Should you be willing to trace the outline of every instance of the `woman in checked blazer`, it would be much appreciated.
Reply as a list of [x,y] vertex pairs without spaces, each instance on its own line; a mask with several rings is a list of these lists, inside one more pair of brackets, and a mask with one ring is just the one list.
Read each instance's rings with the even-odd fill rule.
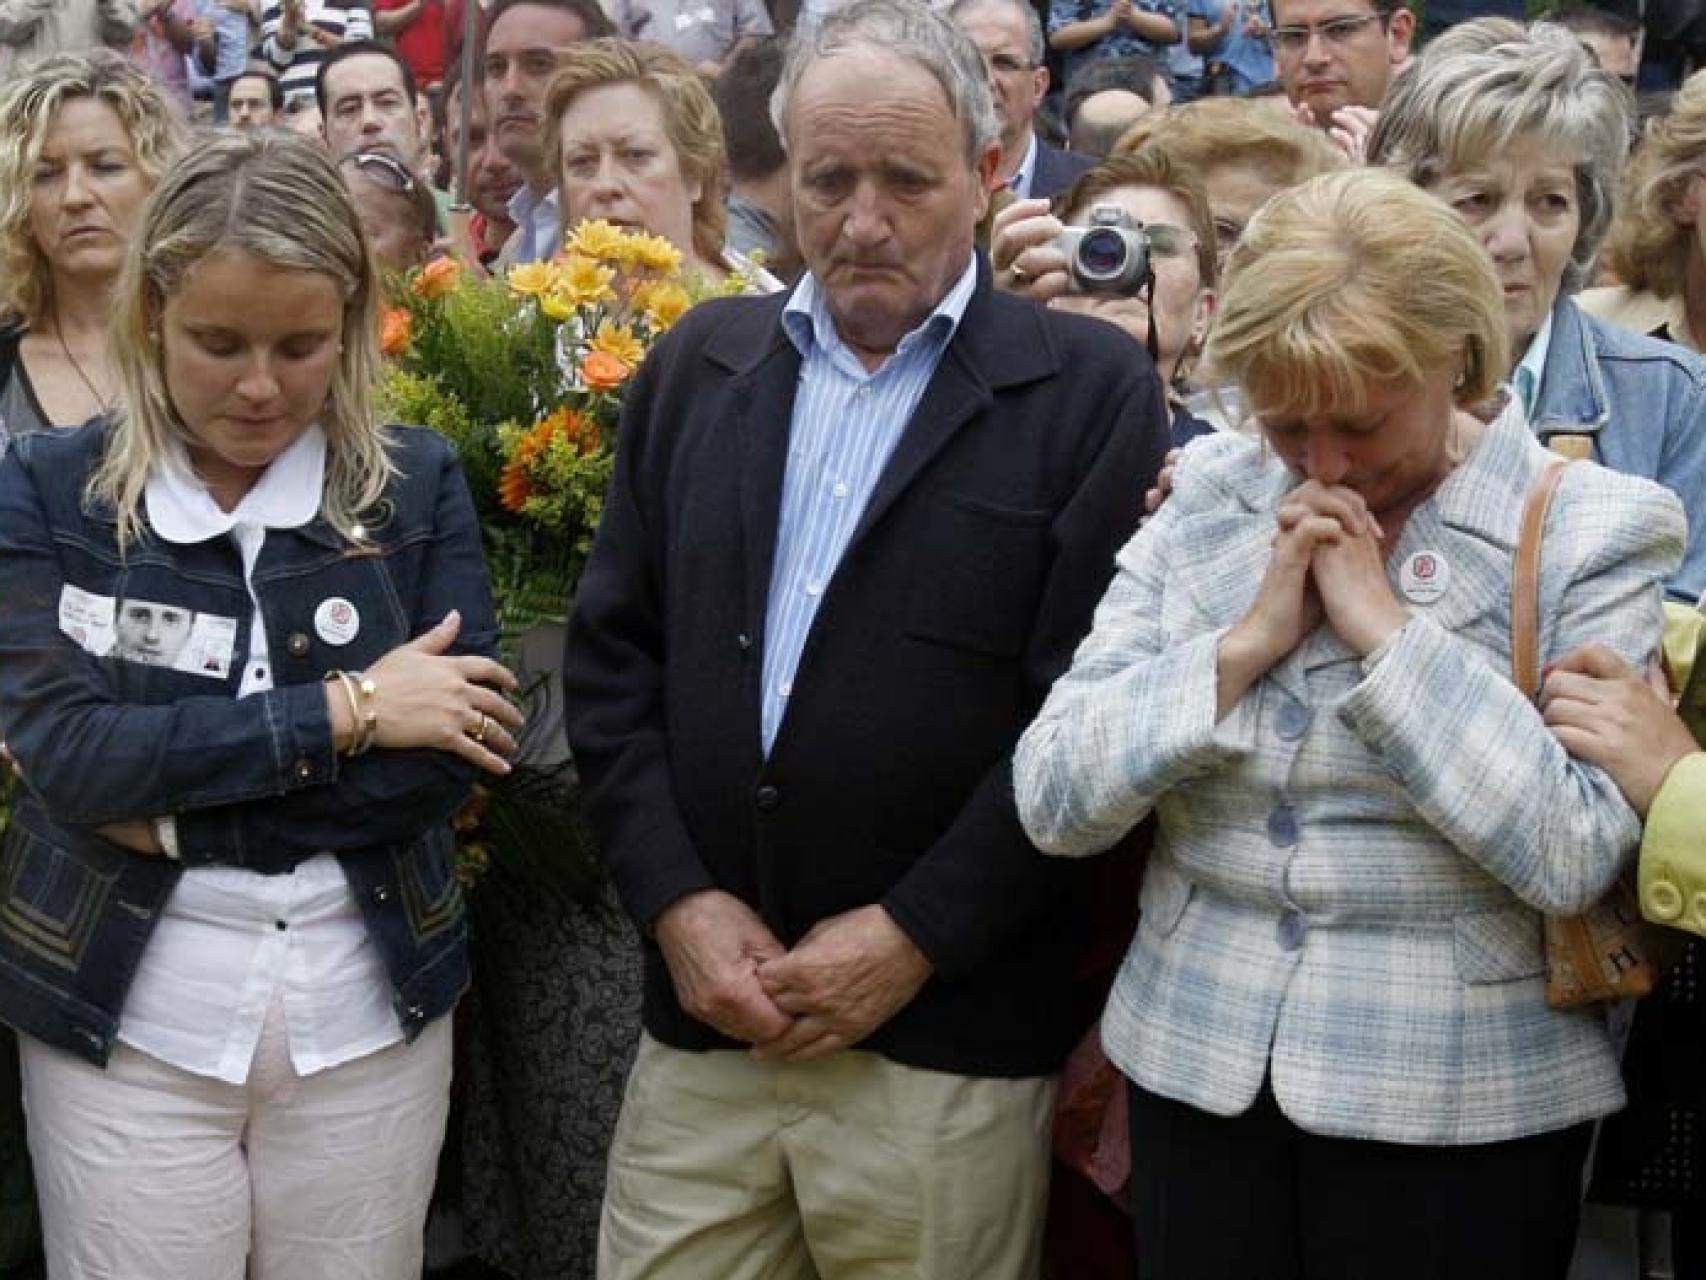
[[[1569,757],[1510,678],[1512,558],[1525,497],[1550,457],[1497,384],[1508,358],[1501,290],[1479,245],[1444,204],[1395,177],[1364,171],[1321,178],[1271,201],[1236,249],[1211,351],[1217,375],[1241,383],[1263,439],[1221,434],[1187,450],[1170,501],[1124,550],[1093,629],[1015,755],[1021,819],[1044,853],[1081,856],[1106,849],[1153,810],[1161,829],[1143,884],[1141,923],[1103,1017],[1106,1051],[1129,1079],[1137,1246],[1144,1280],[1208,1277],[1561,1277],[1567,1269],[1591,1122],[1622,1105],[1617,1061],[1599,1010],[1554,1011],[1545,1003],[1541,913],[1576,913],[1603,894],[1638,842],[1640,822],[1604,772]],[[1681,559],[1684,526],[1677,501],[1652,483],[1579,464],[1566,474],[1547,522],[1541,589],[1541,652],[1546,661],[1594,641],[1639,664],[1661,634],[1661,584]],[[1490,423],[1468,409],[1503,402]]]

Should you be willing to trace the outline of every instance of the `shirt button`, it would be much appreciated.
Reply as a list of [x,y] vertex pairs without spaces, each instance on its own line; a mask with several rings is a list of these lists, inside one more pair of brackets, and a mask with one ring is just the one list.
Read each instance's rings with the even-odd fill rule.
[[281,919],[280,919],[274,921],[275,929],[279,931],[285,931],[289,928],[287,922]]
[[844,483],[838,482],[833,486],[832,493],[834,498],[839,499],[846,499],[849,495],[849,487]]
[[778,682],[776,687],[778,696],[785,698],[791,696],[792,688],[792,684],[790,680],[783,680]]
[[764,785],[757,788],[754,794],[755,805],[760,812],[768,813],[773,812],[779,807],[781,799],[779,789],[771,785]]
[[1267,823],[1267,831],[1271,843],[1277,847],[1286,848],[1294,846],[1298,843],[1300,828],[1296,813],[1290,806],[1283,805],[1275,808],[1270,814]]
[[1295,952],[1302,947],[1308,932],[1308,924],[1301,912],[1294,910],[1288,910],[1279,917],[1276,931],[1279,944],[1286,952]]
[[1674,921],[1682,915],[1684,906],[1683,897],[1678,887],[1670,881],[1660,879],[1652,882],[1647,888],[1644,899],[1644,910],[1649,917],[1663,922]]
[[821,595],[823,590],[823,583],[816,581],[811,581],[806,584],[804,590],[807,595],[815,598]]
[[860,385],[857,395],[861,398],[868,398],[872,393],[869,384]]
[[310,641],[306,634],[299,632],[294,632],[289,635],[286,641],[287,651],[294,657],[303,657],[308,654],[310,647]]
[[1307,730],[1312,718],[1312,713],[1309,708],[1300,702],[1289,701],[1279,709],[1276,719],[1276,731],[1281,740],[1294,741],[1302,737]]

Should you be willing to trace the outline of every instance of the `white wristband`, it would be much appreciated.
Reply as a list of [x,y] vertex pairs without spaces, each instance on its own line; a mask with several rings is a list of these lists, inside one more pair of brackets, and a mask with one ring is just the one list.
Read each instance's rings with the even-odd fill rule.
[[181,861],[181,849],[174,815],[153,819],[153,825],[156,837],[160,844],[165,857],[173,861]]

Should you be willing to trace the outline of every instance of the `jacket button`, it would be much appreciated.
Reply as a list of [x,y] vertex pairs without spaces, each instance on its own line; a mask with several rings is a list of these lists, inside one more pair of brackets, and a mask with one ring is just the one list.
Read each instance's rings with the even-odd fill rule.
[[306,633],[292,632],[286,640],[286,648],[291,656],[299,658],[304,657],[308,654],[310,647],[310,641]]
[[406,1015],[409,1020],[417,1022],[424,1019],[424,1009],[418,1005],[414,1005],[407,1008]]
[[1681,917],[1684,905],[1682,894],[1676,885],[1669,880],[1654,880],[1647,888],[1643,904],[1644,911],[1649,918],[1662,922],[1671,922]]
[[755,805],[760,812],[770,813],[779,808],[781,801],[781,795],[779,789],[771,785],[764,785],[757,788],[754,794]]
[[1276,731],[1281,740],[1294,741],[1301,738],[1307,730],[1312,718],[1312,713],[1309,708],[1300,702],[1290,701],[1281,707],[1276,718]]
[[1308,932],[1308,924],[1301,912],[1294,910],[1288,910],[1279,917],[1276,931],[1279,944],[1286,952],[1295,952],[1302,947]]
[[372,889],[371,896],[374,902],[381,904],[388,902],[390,895],[388,888],[384,885],[377,885]]
[[1271,844],[1285,849],[1294,846],[1298,843],[1300,831],[1299,823],[1294,809],[1286,805],[1277,806],[1270,814],[1267,823],[1267,830]]
[[303,781],[311,780],[314,775],[314,768],[312,763],[308,758],[304,757],[297,760],[293,767],[294,774],[297,779]]

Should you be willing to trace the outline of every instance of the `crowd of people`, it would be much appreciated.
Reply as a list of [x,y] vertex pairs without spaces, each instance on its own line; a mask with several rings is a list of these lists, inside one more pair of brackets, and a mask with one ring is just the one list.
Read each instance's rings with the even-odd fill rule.
[[[1705,759],[1686,715],[1706,577],[1706,87],[1688,25],[1662,10],[1573,9],[1527,24],[1519,6],[1355,0],[371,0],[0,0],[0,760],[11,789],[0,861],[0,1276],[86,1280],[407,1280],[453,1264],[495,1275],[613,1280],[1097,1280],[1706,1277]],[[527,716],[467,477],[446,436],[380,415],[380,308],[432,263],[518,280],[592,222],[657,236],[703,293],[628,383],[602,523],[564,613],[562,734],[611,891],[600,980],[577,985],[568,947],[513,938],[535,1015],[501,1030],[512,1096],[471,1145],[464,996],[482,981],[451,819],[519,761]],[[1549,932],[1624,886],[1671,945],[1645,1000],[1565,1002],[1549,989]],[[569,1107],[576,1147],[561,1165],[541,1152]]]

